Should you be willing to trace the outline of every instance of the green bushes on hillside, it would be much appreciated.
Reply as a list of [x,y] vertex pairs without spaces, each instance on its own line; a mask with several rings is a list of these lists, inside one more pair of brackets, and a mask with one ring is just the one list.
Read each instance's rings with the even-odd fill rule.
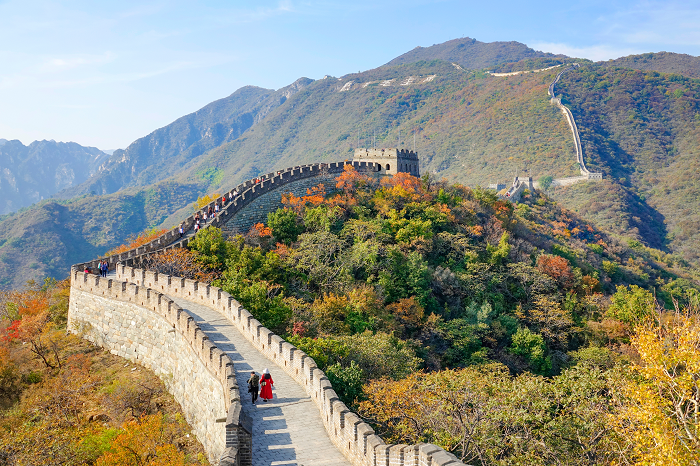
[[348,166],[333,190],[321,184],[301,197],[283,195],[284,207],[269,215],[267,225],[256,224],[247,235],[226,239],[218,229],[202,229],[190,244],[195,258],[217,278],[213,283],[235,296],[259,321],[311,356],[328,376],[342,400],[368,418],[388,440],[438,443],[473,464],[549,463],[574,464],[603,464],[633,457],[612,447],[630,441],[610,416],[622,416],[625,401],[617,398],[629,364],[638,360],[629,346],[638,325],[657,315],[651,290],[662,300],[692,307],[699,296],[693,278],[672,273],[664,254],[639,245],[621,244],[538,193],[526,192],[517,206],[486,191],[400,174],[380,180],[363,176]]

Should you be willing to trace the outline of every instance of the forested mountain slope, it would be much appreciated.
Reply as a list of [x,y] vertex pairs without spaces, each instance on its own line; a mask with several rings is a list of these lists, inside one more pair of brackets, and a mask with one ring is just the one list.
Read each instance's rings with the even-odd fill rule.
[[2,218],[0,222],[0,289],[20,288],[30,279],[37,280],[47,276],[64,278],[68,276],[70,265],[102,254],[115,245],[120,243],[130,236],[159,224],[166,215],[195,200],[202,186],[163,182],[139,191],[132,189],[108,195],[88,195],[69,201],[46,200]]
[[59,191],[83,182],[91,175],[96,172],[101,163],[108,158],[107,154],[94,147],[85,147],[73,142],[35,141],[25,147],[20,141],[0,139],[0,216],[52,196]]
[[605,62],[600,63],[607,67],[616,67],[634,69],[645,71],[654,71],[678,74],[693,78],[700,78],[700,57],[695,57],[690,55],[667,52],[661,52],[657,53],[648,53],[623,57]]
[[587,165],[591,170],[604,172],[604,184],[594,187],[578,185],[562,189],[557,196],[564,204],[576,209],[609,231],[637,238],[657,248],[667,248],[696,263],[700,258],[697,246],[700,242],[700,182],[698,178],[700,171],[700,80],[672,74],[616,68],[597,64],[584,66],[564,75],[558,87],[563,102],[570,107],[577,121]]
[[225,144],[203,157],[194,167],[184,172],[188,179],[195,180],[205,167],[222,173],[222,183],[211,185],[214,190],[231,182],[228,174],[244,174],[244,178],[300,163],[350,159],[356,146],[389,147],[399,145],[406,148],[415,148],[420,155],[422,172],[472,185],[482,185],[490,182],[511,180],[516,171],[527,168],[535,175],[551,174],[557,176],[577,175],[573,145],[567,124],[555,107],[550,105],[546,89],[556,71],[505,78],[495,78],[480,72],[460,70],[443,61],[432,61],[375,70],[346,76],[339,80],[331,79],[316,81],[299,93],[236,141]]

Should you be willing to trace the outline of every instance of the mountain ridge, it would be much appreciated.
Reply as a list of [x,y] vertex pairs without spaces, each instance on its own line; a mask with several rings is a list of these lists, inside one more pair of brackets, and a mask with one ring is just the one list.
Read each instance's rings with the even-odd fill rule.
[[[305,163],[339,161],[351,158],[355,147],[373,145],[412,148],[414,141],[421,158],[421,173],[473,186],[511,181],[515,173],[561,177],[579,174],[571,134],[565,119],[549,100],[547,89],[557,70],[501,78],[439,58],[414,62],[405,55],[401,64],[315,81],[304,78],[276,91],[249,86],[232,93],[242,99],[230,107],[221,99],[152,133],[109,158],[118,161],[130,152],[133,156],[61,195],[74,198],[48,202],[63,206],[61,219],[40,223],[30,217],[45,209],[46,202],[0,221],[0,273],[4,286],[20,286],[26,278],[38,277],[42,273],[59,274],[73,263],[91,259],[145,228],[176,225],[187,214],[197,196],[219,192],[262,173]],[[682,130],[687,116],[677,104],[691,105],[697,88],[692,79],[650,71],[618,70],[583,60],[579,71],[568,73],[556,93],[576,116],[588,169],[605,173],[606,180],[600,185],[583,184],[552,192],[561,204],[590,216],[611,232],[670,251],[682,251],[691,227],[671,222],[664,228],[663,202],[673,199],[673,174],[666,171],[658,178],[663,189],[655,194],[638,184],[648,178],[633,176],[635,171],[611,148],[625,140],[625,157],[649,157],[646,148],[637,155],[635,147],[645,147],[640,135],[626,131],[624,120],[644,108],[635,105],[651,92],[663,116],[648,114],[650,140],[663,139],[663,118]],[[681,131],[666,142],[658,163],[692,169],[696,144]],[[497,65],[499,45],[494,46],[492,68],[506,70],[570,60],[564,56],[524,58],[514,53],[515,64]],[[227,139],[226,132],[202,142],[204,134],[217,124],[228,131],[246,114],[247,122],[238,137]],[[72,237],[54,232],[57,222],[68,222],[77,230]],[[613,110],[588,112],[606,99],[616,106]],[[190,140],[173,126],[178,121],[194,135]],[[604,118],[615,114],[620,123],[606,128]],[[433,50],[443,54],[460,44],[455,42]],[[693,215],[680,216],[692,227]],[[590,208],[596,201],[602,206],[599,213]],[[199,118],[192,129],[186,118]],[[217,101],[228,113],[214,109]],[[15,270],[23,270],[22,276],[12,277]],[[176,138],[167,140],[169,127]],[[167,141],[169,149],[156,152]],[[110,194],[90,196],[91,191]],[[99,216],[91,213],[99,205]],[[620,215],[624,223],[612,221]],[[684,188],[674,191],[693,194]]]
[[18,140],[3,140],[0,144],[0,200],[0,214],[6,214],[54,195],[61,190],[83,182],[96,172],[101,163],[109,157],[97,148],[83,146],[74,142],[58,142],[51,140],[35,141],[26,146]]
[[419,46],[389,61],[383,66],[393,66],[427,60],[439,59],[456,63],[467,69],[483,69],[509,62],[515,62],[530,58],[569,58],[564,55],[559,55],[534,50],[521,43],[513,41],[505,42],[494,42],[486,43],[467,37],[452,40],[427,47]]

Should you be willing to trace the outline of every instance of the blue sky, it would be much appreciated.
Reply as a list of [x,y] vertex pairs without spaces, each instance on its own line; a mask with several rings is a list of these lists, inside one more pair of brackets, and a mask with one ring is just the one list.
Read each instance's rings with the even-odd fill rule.
[[124,148],[132,141],[247,84],[277,89],[303,76],[315,79],[374,68],[409,50],[467,36],[484,42],[516,40],[536,49],[599,60],[652,51],[670,51],[700,56],[700,0],[672,1],[592,0],[579,2],[430,0],[262,1],[82,1],[0,0],[0,138],[18,139],[26,144],[38,139],[72,141],[105,149]]

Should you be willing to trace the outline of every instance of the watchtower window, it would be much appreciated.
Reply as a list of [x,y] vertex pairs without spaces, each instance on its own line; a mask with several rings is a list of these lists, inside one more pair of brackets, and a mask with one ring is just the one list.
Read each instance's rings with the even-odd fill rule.
[[386,164],[386,170],[389,171],[390,169],[390,164]]

